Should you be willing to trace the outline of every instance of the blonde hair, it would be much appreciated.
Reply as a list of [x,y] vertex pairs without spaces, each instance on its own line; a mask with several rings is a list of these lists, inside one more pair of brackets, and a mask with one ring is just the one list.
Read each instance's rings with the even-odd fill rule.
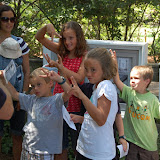
[[117,72],[117,68],[113,59],[111,55],[107,49],[105,48],[95,48],[91,50],[90,50],[86,56],[85,60],[86,59],[88,58],[97,59],[95,60],[99,61],[100,64],[102,68],[103,74],[104,72],[103,77],[104,79],[109,80],[113,78],[116,74]]
[[[32,73],[31,73],[29,78],[31,79],[32,78],[39,77],[41,75],[47,75],[43,72],[44,69],[48,74],[49,70],[48,69],[40,67],[40,68],[35,69]],[[42,78],[47,82],[45,83],[49,83],[51,81],[49,77],[40,77]],[[42,69],[43,69],[43,70],[42,70]]]
[[153,78],[154,73],[153,70],[152,66],[145,65],[141,66],[143,65],[139,66],[134,66],[131,71],[132,72],[134,70],[138,71],[138,73],[142,76],[144,80],[150,79],[150,82],[147,87],[148,88]]

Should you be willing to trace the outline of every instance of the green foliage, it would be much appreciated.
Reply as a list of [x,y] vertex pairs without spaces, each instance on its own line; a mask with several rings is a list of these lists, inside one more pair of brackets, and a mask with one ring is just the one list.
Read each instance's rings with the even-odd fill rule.
[[5,121],[4,124],[4,134],[2,138],[2,153],[3,153],[7,154],[12,153],[12,140],[10,134],[10,125],[9,121]]
[[[153,38],[152,44],[149,49],[149,55],[155,56],[159,54],[158,40],[159,34],[159,28],[160,8],[158,1],[154,0],[143,0],[139,1],[131,0],[124,1],[120,0],[69,0],[55,0],[57,1],[49,0],[22,0],[20,1],[16,0],[12,1],[8,0],[3,1],[11,5],[14,9],[16,13],[18,20],[16,27],[13,33],[18,36],[22,36],[27,43],[28,43],[31,50],[30,53],[30,57],[40,56],[41,52],[41,45],[36,41],[34,36],[38,29],[44,25],[48,23],[52,23],[55,27],[58,33],[60,32],[62,24],[66,23],[68,21],[72,20],[76,21],[81,24],[85,34],[86,39],[93,39],[114,40],[135,41],[139,41],[138,35],[139,30],[143,27],[145,27],[153,29],[151,34]],[[156,28],[157,30],[153,30]]]

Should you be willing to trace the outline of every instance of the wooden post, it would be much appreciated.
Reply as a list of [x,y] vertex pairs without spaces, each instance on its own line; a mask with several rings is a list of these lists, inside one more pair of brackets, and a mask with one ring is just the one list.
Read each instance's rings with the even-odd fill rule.
[[146,28],[145,30],[145,43],[146,41]]

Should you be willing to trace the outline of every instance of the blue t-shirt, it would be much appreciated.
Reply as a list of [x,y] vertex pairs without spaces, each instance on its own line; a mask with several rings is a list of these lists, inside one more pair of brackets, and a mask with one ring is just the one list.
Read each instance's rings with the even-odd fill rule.
[[28,151],[31,153],[44,154],[60,154],[62,151],[62,146],[63,120],[62,109],[64,102],[63,104],[62,94],[60,93],[53,96],[47,97],[37,97],[34,95],[28,95],[21,93],[19,95],[19,99],[21,107],[21,109],[26,111],[27,113],[27,122],[24,127],[23,129],[25,133],[23,141],[23,147]]

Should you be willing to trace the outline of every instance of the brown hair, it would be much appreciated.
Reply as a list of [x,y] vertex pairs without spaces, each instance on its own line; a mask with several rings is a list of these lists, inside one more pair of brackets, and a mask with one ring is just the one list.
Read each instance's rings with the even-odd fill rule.
[[99,61],[100,65],[101,65],[104,75],[103,74],[104,78],[104,79],[109,80],[113,78],[116,74],[117,72],[117,68],[113,59],[111,55],[106,48],[95,48],[91,50],[90,50],[86,56],[85,60],[86,59],[88,58],[97,59],[95,60]]
[[68,29],[71,29],[75,31],[77,40],[77,43],[75,51],[75,55],[76,57],[80,57],[84,55],[87,49],[87,46],[83,31],[82,30],[81,26],[76,22],[74,21],[70,21],[63,25],[62,29],[60,33],[60,35],[63,37],[59,39],[60,46],[59,48],[60,54],[63,58],[64,57],[68,54],[69,54],[69,52],[66,48],[64,44],[63,32]]
[[146,79],[150,79],[150,82],[147,87],[148,88],[153,78],[154,73],[153,70],[152,66],[145,65],[141,66],[143,65],[139,66],[134,66],[131,71],[132,72],[134,70],[138,71],[139,74],[142,75],[143,79],[146,80]]
[[[0,17],[1,17],[3,12],[8,11],[12,11],[14,15],[15,19],[16,17],[16,15],[13,9],[9,6],[2,3],[0,3]],[[0,29],[1,27],[1,20],[0,22]],[[15,24],[14,25],[15,27]]]

